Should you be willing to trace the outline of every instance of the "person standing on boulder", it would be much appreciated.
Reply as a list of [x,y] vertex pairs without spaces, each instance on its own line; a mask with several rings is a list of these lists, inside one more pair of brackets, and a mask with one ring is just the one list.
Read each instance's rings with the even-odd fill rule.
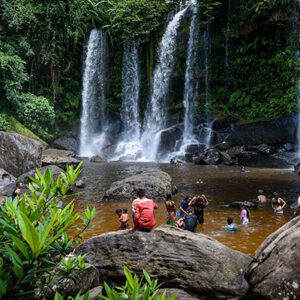
[[156,224],[154,217],[154,209],[158,208],[157,204],[152,200],[147,198],[146,195],[146,191],[143,189],[138,189],[137,192],[140,201],[135,204],[134,228],[136,228],[142,231],[151,231],[151,230]]

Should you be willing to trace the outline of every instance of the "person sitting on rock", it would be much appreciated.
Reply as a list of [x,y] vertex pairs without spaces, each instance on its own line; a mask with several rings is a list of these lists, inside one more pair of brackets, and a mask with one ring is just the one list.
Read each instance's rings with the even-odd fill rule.
[[228,217],[227,220],[227,224],[225,226],[226,230],[235,232],[237,229],[236,225],[234,224],[233,223],[233,219],[232,217]]
[[16,188],[14,190],[12,194],[12,199],[15,199],[15,197],[19,197],[20,199],[21,194],[21,190],[23,187],[23,183],[19,182],[16,183]]
[[264,196],[264,191],[261,189],[258,190],[258,194],[257,198],[259,203],[262,204],[266,203],[267,201],[267,199],[265,195]]
[[147,198],[146,195],[146,191],[143,189],[138,189],[137,192],[140,201],[135,204],[135,210],[134,227],[142,231],[151,231],[151,230],[156,224],[154,217],[154,209],[158,209],[158,207],[156,203],[155,204],[153,200]]
[[167,224],[170,225],[174,226],[175,225],[176,211],[176,206],[174,202],[173,200],[172,202],[172,198],[171,194],[167,194],[167,198],[165,203],[167,211]]
[[139,196],[137,199],[136,197],[136,199],[132,201],[132,217],[134,223],[135,213],[135,206],[140,200]]
[[[126,229],[128,227],[128,223],[129,219],[127,212],[127,209],[125,209],[122,211],[121,209],[116,209],[116,211],[115,211],[119,218],[120,226],[121,229]],[[125,213],[124,211],[125,210]]]
[[[185,220],[181,222],[184,222],[184,230],[188,230],[189,231],[194,232],[196,231],[197,223],[197,216],[193,214],[193,210],[190,206],[187,210],[188,215],[185,215],[184,219]],[[181,224],[182,226],[182,223],[180,223],[179,226],[179,228]]]

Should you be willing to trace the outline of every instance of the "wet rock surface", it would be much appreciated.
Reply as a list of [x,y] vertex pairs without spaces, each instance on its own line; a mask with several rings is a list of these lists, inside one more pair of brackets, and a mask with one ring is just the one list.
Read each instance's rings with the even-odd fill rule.
[[109,190],[107,190],[102,200],[108,201],[119,200],[124,201],[128,200],[131,201],[137,197],[136,190],[140,188],[145,189],[147,193],[147,197],[152,199],[155,201],[165,201],[167,194],[172,194],[176,193],[177,189],[173,183],[170,175],[165,172],[158,170],[151,171],[146,171],[139,174],[134,175],[119,181],[113,182]]
[[73,137],[62,136],[54,140],[52,144],[54,148],[65,150],[69,150],[75,152],[75,154],[78,150],[78,140]]
[[16,181],[16,179],[13,175],[9,174],[6,170],[0,168],[0,190],[4,187]]
[[2,168],[14,176],[17,177],[26,172],[37,167],[40,167],[42,163],[41,159],[42,153],[43,144],[33,139],[14,133],[9,133],[0,131],[0,168]]
[[66,165],[71,165],[76,166],[81,162],[75,158],[75,153],[71,151],[55,149],[48,149],[43,151],[42,158],[42,166],[55,165],[63,169],[66,169]]
[[244,206],[250,209],[253,209],[257,207],[258,202],[256,201],[257,202],[247,201],[240,201],[242,202],[237,201],[239,202],[234,202],[228,205],[230,207],[239,209],[241,207],[239,206]]
[[300,244],[300,216],[298,216],[270,235],[261,245],[257,250],[253,259],[253,260],[249,266],[246,276],[250,287],[250,294],[257,297],[264,297],[267,299],[300,299],[300,270],[299,266],[300,260],[300,254],[299,250]]
[[194,300],[198,298],[193,297],[189,294],[183,290],[182,289],[172,288],[165,288],[167,289],[162,288],[160,290],[159,288],[157,295],[162,295],[166,290],[166,298],[164,299],[167,299],[174,294],[177,293],[177,295],[175,299],[182,300]]
[[197,295],[220,298],[244,295],[248,289],[248,285],[244,278],[244,273],[251,260],[248,256],[225,246],[217,241],[203,234],[197,234],[165,225],[149,232],[132,231],[134,232],[121,231],[104,234],[90,239],[81,244],[77,249],[77,253],[88,253],[85,259],[99,269],[100,281],[124,281],[123,265],[127,266],[130,270],[140,275],[143,268],[147,270],[152,278],[156,278],[168,288],[175,287]]
[[95,155],[91,157],[90,160],[92,162],[96,162],[94,163],[101,162],[105,162],[105,160],[99,155]]

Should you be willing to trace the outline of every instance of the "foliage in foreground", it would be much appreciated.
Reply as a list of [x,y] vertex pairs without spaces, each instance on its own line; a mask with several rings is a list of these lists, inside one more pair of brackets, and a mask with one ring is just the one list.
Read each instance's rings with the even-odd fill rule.
[[[133,275],[126,266],[124,266],[124,271],[126,279],[126,282],[124,286],[113,289],[108,286],[105,282],[104,285],[107,296],[98,295],[100,299],[109,300],[121,300],[125,299],[136,300],[165,300],[166,296],[166,291],[159,295],[157,295],[159,289],[161,285],[157,280],[152,280],[146,270],[142,270],[144,275],[140,280],[137,275]],[[56,292],[54,300],[64,300],[63,296]],[[68,300],[80,300],[80,293],[73,298],[68,296]],[[81,297],[85,300],[89,300],[89,291]],[[175,299],[178,293],[175,293],[166,300],[171,300]]]
[[[95,215],[95,209],[91,209],[88,205],[85,211],[81,213],[75,211],[73,201],[69,203],[63,208],[58,208],[58,203],[65,198],[81,171],[81,164],[75,169],[71,166],[67,166],[67,172],[62,174],[54,181],[53,176],[53,170],[41,174],[38,169],[35,178],[30,177],[32,182],[29,186],[29,192],[22,195],[20,201],[17,196],[15,199],[7,198],[5,204],[0,206],[0,298],[9,299],[28,299],[28,295],[32,294],[39,283],[47,287],[54,275],[62,275],[67,276],[76,269],[80,269],[85,267],[82,256],[75,257],[67,261],[63,256],[72,251],[71,245],[78,241],[84,230],[90,227],[90,223]],[[67,233],[72,229],[78,230],[78,234],[73,238]],[[81,220],[82,227],[78,228]]]

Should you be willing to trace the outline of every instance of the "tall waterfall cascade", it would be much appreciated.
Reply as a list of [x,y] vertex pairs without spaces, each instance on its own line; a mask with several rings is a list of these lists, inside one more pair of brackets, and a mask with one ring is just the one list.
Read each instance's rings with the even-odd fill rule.
[[143,151],[143,159],[150,160],[156,160],[158,148],[160,140],[160,133],[166,126],[166,106],[165,99],[168,93],[169,88],[170,76],[174,68],[175,60],[174,54],[176,49],[176,44],[178,28],[181,20],[187,9],[187,7],[183,7],[180,11],[176,13],[172,20],[168,24],[159,46],[158,57],[158,61],[154,70],[151,99],[148,105],[146,113],[142,137],[141,140]]
[[122,78],[122,90],[123,94],[122,101],[122,106],[121,119],[123,123],[123,131],[121,139],[117,146],[113,160],[125,159],[128,160],[136,160],[141,156],[142,150],[140,142],[141,126],[141,122],[139,114],[139,96],[140,92],[139,63],[139,44],[135,42],[130,43],[126,42],[124,45],[123,55]]
[[199,88],[199,83],[196,77],[197,67],[198,63],[197,62],[199,55],[200,32],[196,27],[198,9],[196,5],[198,1],[194,0],[191,2],[192,15],[189,30],[188,53],[187,55],[185,77],[184,94],[183,104],[185,109],[184,118],[184,127],[182,143],[180,151],[181,152],[185,151],[188,145],[198,143],[197,139],[193,132],[194,126],[193,110],[196,104],[198,98]]
[[82,93],[82,111],[81,120],[79,156],[90,156],[101,153],[102,146],[105,140],[105,135],[103,131],[105,126],[104,119],[104,102],[106,95],[106,74],[107,56],[106,35],[103,31],[95,29],[91,31],[87,44],[86,58],[85,59],[84,65]]

